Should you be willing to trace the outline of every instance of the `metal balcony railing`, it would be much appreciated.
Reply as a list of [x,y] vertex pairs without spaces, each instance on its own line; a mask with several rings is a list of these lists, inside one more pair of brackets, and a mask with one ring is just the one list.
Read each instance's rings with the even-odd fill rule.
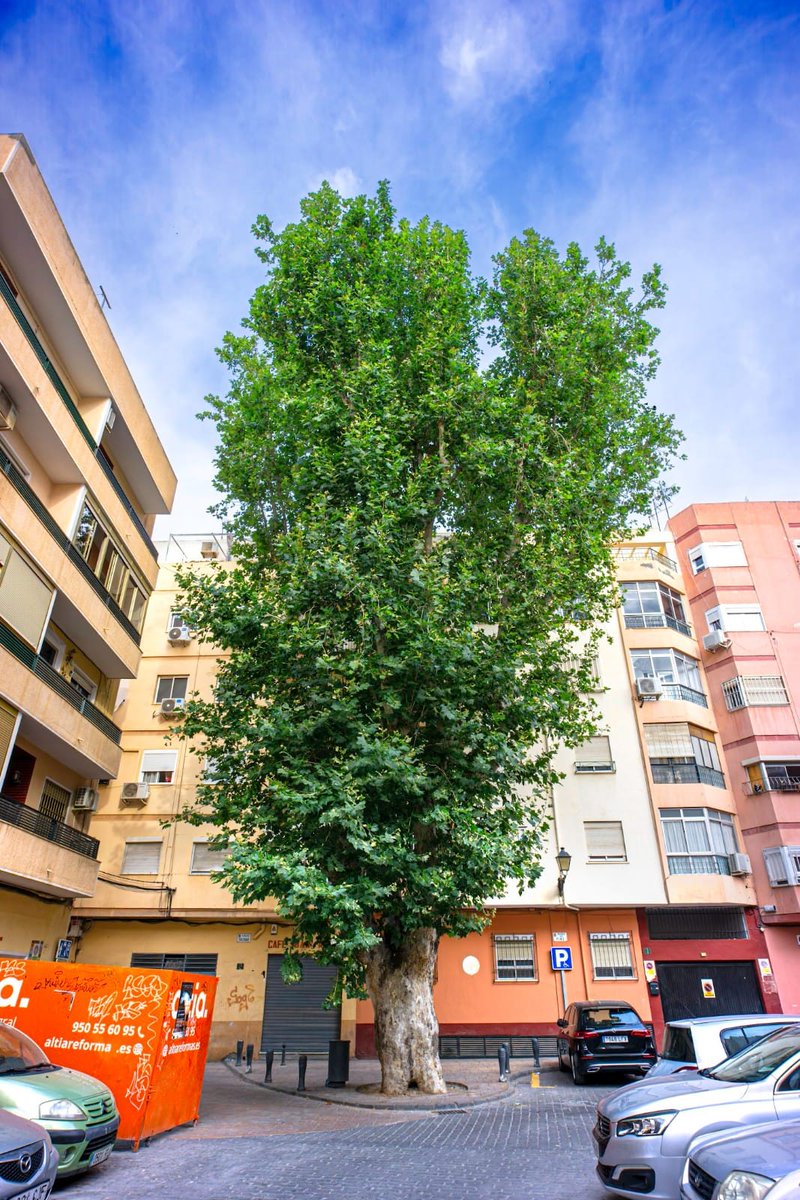
[[689,687],[683,684],[669,683],[662,685],[662,698],[673,700],[681,700],[699,705],[708,708],[708,702],[705,694]]
[[619,561],[642,561],[647,564],[656,563],[673,574],[678,575],[678,563],[651,547],[641,547],[619,546],[614,551],[614,557]]
[[121,730],[98,708],[73,687],[69,682],[38,655],[8,627],[0,623],[0,644],[71,706],[115,744],[119,746],[121,739]]
[[137,529],[152,557],[157,559],[157,551],[146,529],[108,463],[104,459],[94,438],[85,423],[76,405],[44,349],[37,335],[4,277],[0,273],[0,292],[34,352],[45,373],[72,417],[82,436],[91,449],[97,461]]
[[0,472],[6,475],[14,488],[19,493],[39,519],[59,546],[67,555],[108,609],[138,646],[140,642],[140,633],[93,573],[76,548],[55,521],[36,495],[21,473],[0,447]]
[[691,784],[702,783],[721,788],[725,788],[725,778],[722,772],[701,764],[675,760],[662,760],[655,762],[651,760],[650,765],[653,783],[679,784]]
[[686,636],[691,636],[691,630],[689,624],[662,613],[648,613],[646,614],[625,614],[624,620],[626,628],[640,629],[645,628],[659,628],[668,627]]
[[760,794],[771,791],[788,792],[800,792],[800,775],[796,776],[788,776],[784,778],[775,778],[765,781],[745,781],[743,787],[746,794],[753,795]]
[[50,842],[64,847],[90,859],[98,859],[99,841],[76,829],[27,806],[0,795],[0,821],[14,825]]
[[669,874],[705,874],[730,875],[731,873],[728,855],[711,853],[691,853],[689,854],[668,854],[667,858]]

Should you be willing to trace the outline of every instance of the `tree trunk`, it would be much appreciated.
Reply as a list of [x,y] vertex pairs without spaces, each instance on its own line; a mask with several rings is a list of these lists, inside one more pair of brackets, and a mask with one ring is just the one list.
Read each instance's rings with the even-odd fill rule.
[[367,965],[366,985],[374,1010],[376,1050],[381,1064],[381,1092],[388,1095],[403,1095],[413,1088],[424,1093],[443,1093],[447,1091],[438,1054],[438,1026],[433,1003],[433,985],[439,938],[437,931],[431,928],[421,928],[406,935],[399,947],[391,951],[384,943],[371,950]]

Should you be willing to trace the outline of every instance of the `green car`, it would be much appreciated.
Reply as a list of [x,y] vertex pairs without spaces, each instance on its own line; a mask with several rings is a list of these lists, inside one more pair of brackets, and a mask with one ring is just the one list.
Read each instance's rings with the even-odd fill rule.
[[57,1179],[82,1172],[106,1160],[112,1152],[120,1119],[112,1092],[96,1078],[77,1071],[52,1064],[34,1041],[15,1027],[0,1023],[0,1108],[33,1121],[47,1129],[59,1157]]

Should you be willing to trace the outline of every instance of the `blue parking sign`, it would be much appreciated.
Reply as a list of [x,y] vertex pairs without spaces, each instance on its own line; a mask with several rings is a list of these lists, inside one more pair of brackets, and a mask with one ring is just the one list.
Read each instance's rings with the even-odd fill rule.
[[572,957],[571,948],[562,946],[557,947],[551,947],[550,951],[551,965],[552,970],[557,971],[572,970]]

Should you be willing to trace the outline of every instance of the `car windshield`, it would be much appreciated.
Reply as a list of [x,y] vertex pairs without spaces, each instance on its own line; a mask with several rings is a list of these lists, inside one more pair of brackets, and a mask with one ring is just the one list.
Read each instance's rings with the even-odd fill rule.
[[637,1014],[631,1009],[611,1007],[606,1007],[584,1011],[582,1026],[584,1030],[609,1030],[621,1027],[641,1027],[641,1021]]
[[48,1065],[48,1060],[35,1042],[22,1032],[10,1026],[2,1024],[0,1028],[0,1075],[19,1072]]
[[764,1080],[774,1071],[800,1052],[800,1025],[795,1025],[775,1033],[749,1047],[707,1073],[710,1077],[727,1082],[752,1083]]

